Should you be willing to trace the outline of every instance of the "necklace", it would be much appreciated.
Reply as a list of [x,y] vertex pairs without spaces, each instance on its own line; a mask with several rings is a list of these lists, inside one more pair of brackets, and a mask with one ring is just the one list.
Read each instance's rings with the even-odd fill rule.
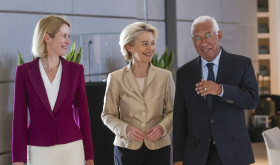
[[136,73],[133,69],[132,71],[135,76],[138,76],[136,75],[143,77],[147,75],[148,71],[148,69],[146,72],[140,73]]
[[142,72],[136,72],[135,70],[135,66],[133,65],[131,65],[131,68],[132,72],[136,78],[146,77],[148,74],[149,66],[148,66],[146,71],[141,73]]

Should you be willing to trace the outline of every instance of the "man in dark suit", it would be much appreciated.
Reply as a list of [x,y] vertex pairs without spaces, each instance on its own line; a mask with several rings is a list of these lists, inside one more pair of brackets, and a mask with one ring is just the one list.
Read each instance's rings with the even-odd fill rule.
[[222,38],[222,34],[215,19],[209,16],[202,16],[193,21],[191,30],[193,42],[199,57],[198,57],[182,66],[177,72],[176,90],[174,108],[174,118],[173,147],[174,145],[173,157],[174,165],[246,165],[254,163],[254,158],[251,144],[245,122],[244,109],[251,109],[255,108],[259,100],[258,91],[258,87],[252,64],[250,59],[242,56],[230,54],[220,47],[220,42]]

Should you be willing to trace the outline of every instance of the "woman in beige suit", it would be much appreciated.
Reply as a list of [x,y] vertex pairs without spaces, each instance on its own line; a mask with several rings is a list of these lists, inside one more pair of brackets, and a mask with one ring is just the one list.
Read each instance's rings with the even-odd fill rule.
[[120,43],[121,51],[125,59],[129,63],[126,67],[111,73],[108,77],[106,93],[105,92],[103,111],[101,117],[104,123],[116,136],[114,142],[114,159],[115,165],[170,165],[170,141],[169,134],[172,130],[173,104],[175,89],[174,81],[171,72],[166,70],[155,67],[150,63],[155,52],[155,46],[157,34],[157,29],[151,25],[140,22],[136,22],[125,27],[120,36]]

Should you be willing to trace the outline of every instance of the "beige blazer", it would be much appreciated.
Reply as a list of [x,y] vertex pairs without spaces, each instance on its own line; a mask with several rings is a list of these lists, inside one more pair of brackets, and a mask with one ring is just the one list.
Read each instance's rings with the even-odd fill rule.
[[164,129],[164,133],[162,137],[156,141],[152,141],[146,138],[144,140],[146,146],[152,150],[158,149],[171,144],[169,135],[173,127],[173,107],[175,88],[174,81],[171,72],[154,66],[151,63],[148,73],[143,91],[143,93],[141,93],[136,80],[132,72],[130,63],[127,67],[121,69],[111,73],[108,77],[103,109],[101,116],[103,122],[116,136],[113,145],[134,150],[139,149],[143,143],[143,141],[132,141],[126,134],[126,127],[129,125],[133,125],[143,132],[147,132],[149,129],[158,124]]

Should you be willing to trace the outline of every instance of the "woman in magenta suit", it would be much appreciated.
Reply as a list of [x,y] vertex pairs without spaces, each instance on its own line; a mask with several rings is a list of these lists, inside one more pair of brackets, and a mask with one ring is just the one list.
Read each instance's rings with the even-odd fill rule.
[[15,78],[15,99],[13,117],[12,157],[14,165],[23,165],[25,161],[29,165],[90,165],[94,165],[93,158],[93,151],[87,100],[85,91],[84,70],[82,65],[75,63],[66,61],[62,56],[64,56],[70,43],[70,23],[62,17],[51,15],[41,19],[36,26],[33,37],[32,52],[37,58],[31,62],[18,66]]

